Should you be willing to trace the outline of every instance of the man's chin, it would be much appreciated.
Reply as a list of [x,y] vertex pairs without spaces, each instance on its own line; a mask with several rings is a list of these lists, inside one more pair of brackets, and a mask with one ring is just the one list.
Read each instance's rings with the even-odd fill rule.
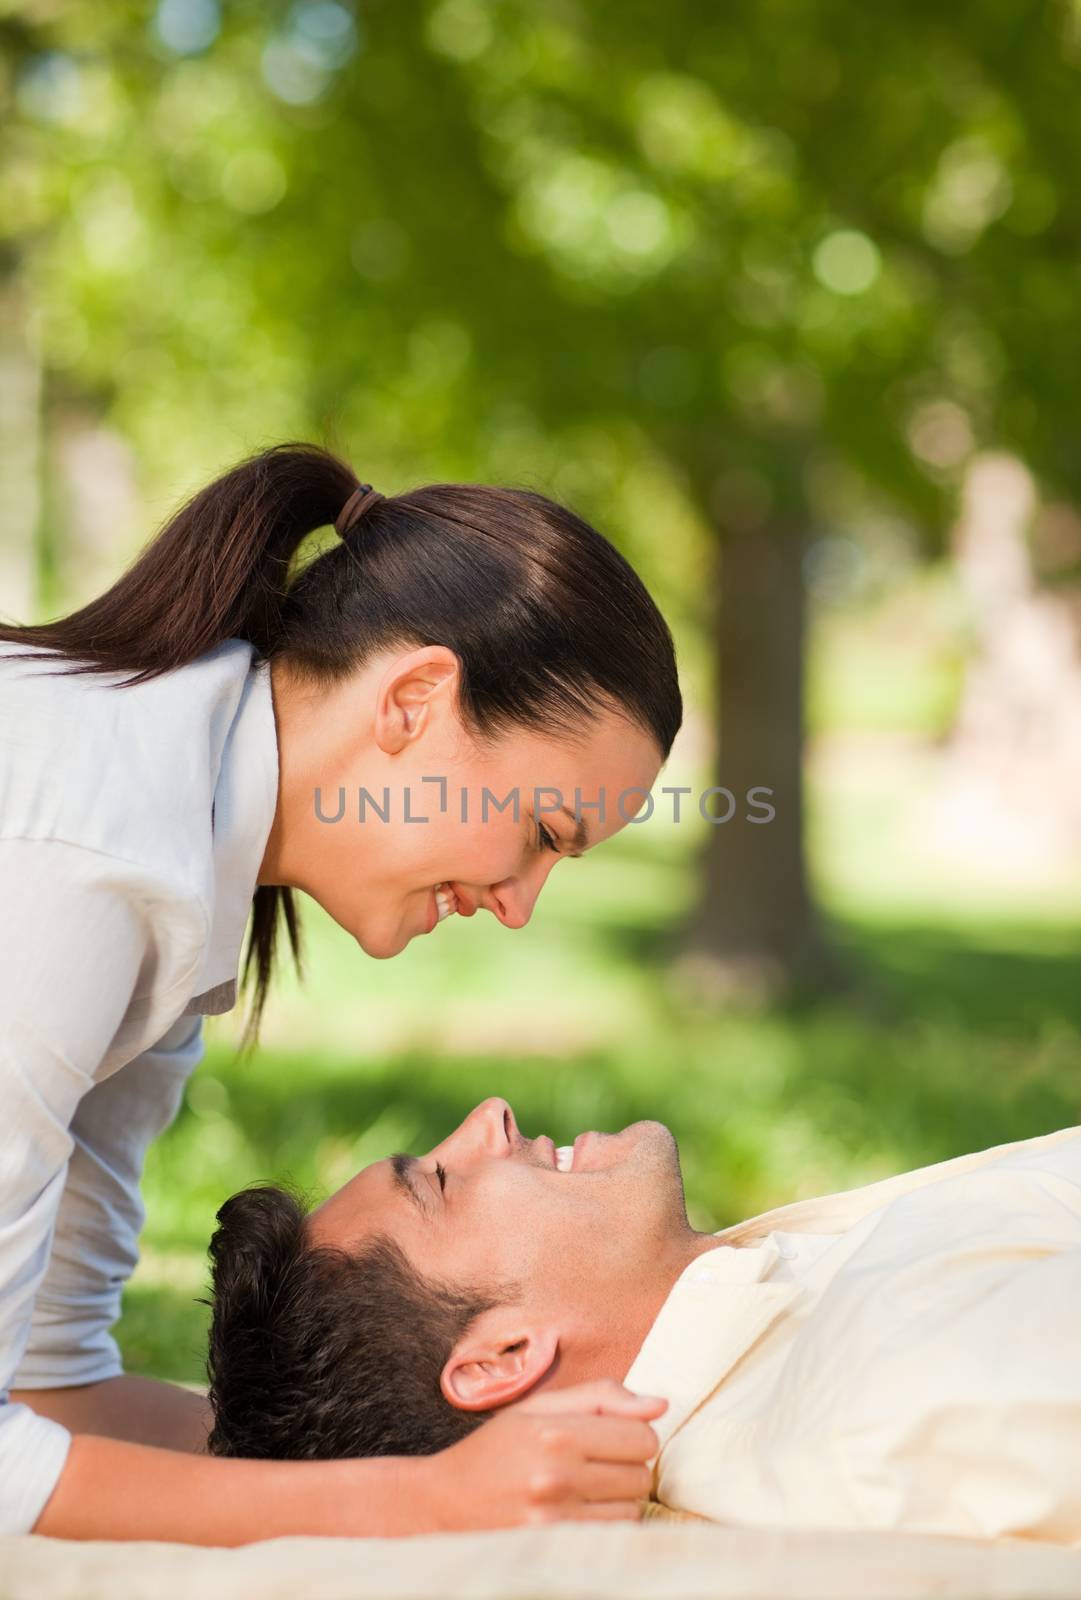
[[597,1172],[630,1165],[647,1167],[654,1170],[680,1171],[677,1142],[667,1126],[657,1121],[643,1120],[629,1125],[616,1134],[591,1132],[579,1135],[574,1144],[573,1173]]
[[679,1171],[679,1155],[677,1141],[669,1128],[659,1121],[645,1120],[629,1125],[623,1134],[633,1136],[632,1154],[643,1159],[665,1164]]
[[670,1129],[665,1124],[650,1121],[631,1125],[638,1137],[631,1157],[658,1208],[658,1214],[664,1213],[670,1224],[678,1228],[687,1224],[686,1204],[678,1144]]

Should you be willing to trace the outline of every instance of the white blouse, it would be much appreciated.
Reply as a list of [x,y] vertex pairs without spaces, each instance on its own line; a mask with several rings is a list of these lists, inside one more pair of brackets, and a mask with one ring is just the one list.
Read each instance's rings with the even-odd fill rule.
[[0,643],[0,1098],[0,1535],[30,1531],[57,1483],[71,1443],[67,1429],[8,1399],[11,1388],[42,1389],[101,1381],[122,1371],[111,1329],[119,1313],[121,1291],[135,1264],[143,1211],[138,1187],[146,1147],[176,1116],[186,1081],[202,1056],[201,1017],[234,1005],[243,933],[277,802],[278,755],[268,666],[244,640],[230,640],[185,667],[134,687],[119,687],[126,675],[63,676],[49,653]]

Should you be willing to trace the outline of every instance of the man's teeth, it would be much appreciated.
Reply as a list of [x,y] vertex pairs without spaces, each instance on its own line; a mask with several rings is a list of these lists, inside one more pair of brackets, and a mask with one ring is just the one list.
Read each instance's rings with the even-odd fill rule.
[[442,921],[450,914],[456,910],[456,898],[451,890],[441,884],[435,888],[435,894],[437,909],[437,920]]
[[565,1173],[571,1170],[574,1152],[573,1144],[572,1146],[557,1147],[555,1153],[557,1171]]

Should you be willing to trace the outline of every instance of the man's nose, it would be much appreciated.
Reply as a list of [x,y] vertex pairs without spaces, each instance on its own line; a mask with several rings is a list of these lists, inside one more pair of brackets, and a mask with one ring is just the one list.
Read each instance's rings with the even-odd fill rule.
[[510,1155],[517,1146],[520,1136],[514,1115],[507,1101],[500,1097],[490,1097],[474,1108],[458,1127],[432,1154],[452,1159],[459,1165],[470,1160],[499,1158]]

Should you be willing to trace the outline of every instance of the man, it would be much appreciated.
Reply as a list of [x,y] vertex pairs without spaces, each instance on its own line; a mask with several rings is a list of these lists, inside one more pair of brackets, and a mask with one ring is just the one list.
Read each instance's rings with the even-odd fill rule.
[[212,1247],[214,1286],[210,1363],[214,1453],[277,1457],[434,1452],[527,1392],[606,1376],[668,1399],[652,1479],[653,1496],[668,1506],[731,1524],[917,1531],[983,1537],[1010,1535],[1081,1544],[1081,1129],[1070,1129],[911,1172],[861,1189],[787,1206],[713,1236],[696,1233],[687,1221],[676,1143],[661,1123],[639,1122],[614,1135],[587,1133],[559,1152],[547,1137],[524,1139],[505,1100],[488,1099],[426,1157],[392,1156],[366,1168],[311,1214],[279,1189],[242,1192],[223,1206]]

